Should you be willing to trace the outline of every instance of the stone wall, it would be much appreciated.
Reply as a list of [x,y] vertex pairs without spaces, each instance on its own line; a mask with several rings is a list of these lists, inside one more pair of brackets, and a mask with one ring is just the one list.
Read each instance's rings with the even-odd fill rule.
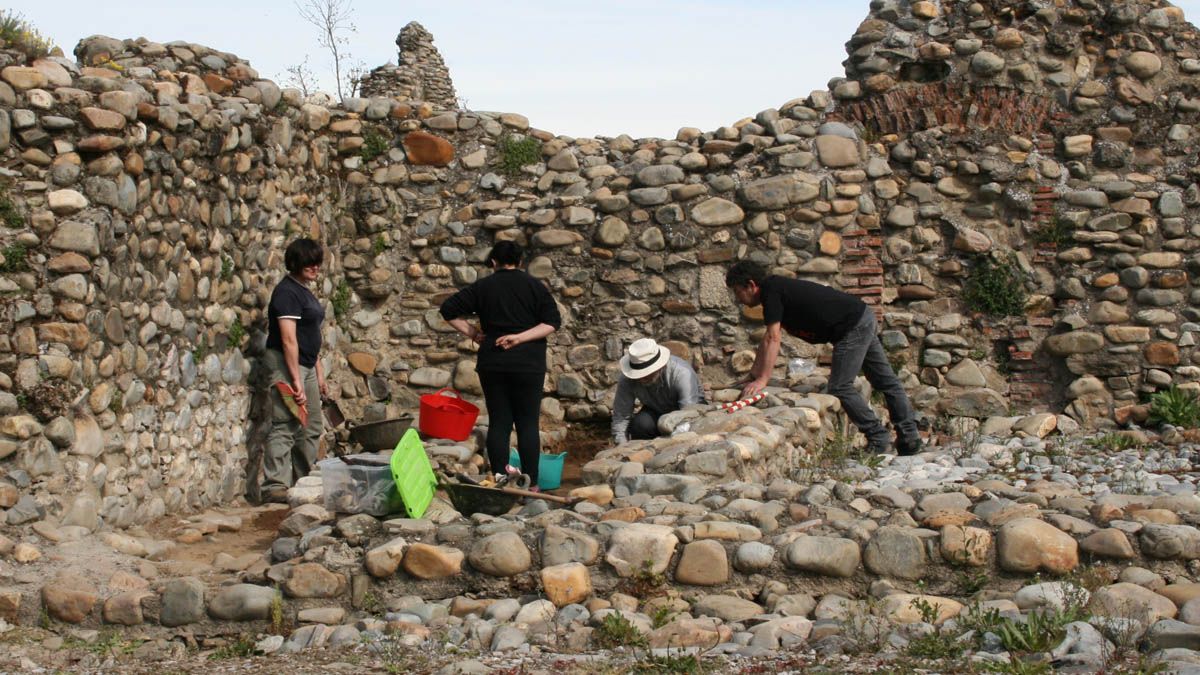
[[[39,508],[68,525],[126,524],[230,498],[242,491],[266,301],[282,269],[282,247],[301,233],[322,239],[332,258],[318,293],[330,306],[325,356],[335,392],[353,418],[368,419],[414,410],[418,394],[449,384],[476,395],[472,349],[436,315],[439,301],[480,274],[493,242],[512,238],[530,246],[530,272],[546,280],[562,309],[565,327],[553,337],[546,415],[566,421],[605,418],[623,346],[651,334],[697,366],[717,393],[750,367],[758,328],[753,310],[740,316],[722,282],[727,264],[745,257],[855,293],[879,310],[886,347],[920,410],[931,418],[1002,416],[1029,409],[1064,410],[1060,425],[1110,425],[1145,413],[1136,403],[1141,391],[1200,380],[1193,358],[1197,320],[1190,277],[1196,240],[1192,74],[1197,71],[1194,29],[1164,3],[1123,4],[1111,11],[1083,3],[1021,17],[989,3],[880,3],[851,42],[847,80],[715,131],[682,128],[675,139],[567,138],[532,128],[522,115],[473,112],[392,97],[353,98],[331,109],[268,82],[235,56],[191,44],[88,38],[76,49],[77,62],[50,58],[25,66],[6,53],[0,77],[0,161],[21,220],[0,235],[5,253],[0,348],[0,472],[20,490],[1,492],[10,524],[34,519]],[[1000,320],[973,313],[961,301],[962,287],[981,260],[1015,253],[1031,296],[1025,316]],[[963,115],[920,124],[887,122],[898,105],[915,105],[936,75],[949,82]],[[540,159],[510,173],[502,172],[502,139],[539,140]],[[1044,94],[1043,127],[1009,124],[1012,105]],[[828,361],[828,349],[789,341],[784,352]],[[820,374],[795,384],[799,395],[821,386]],[[893,102],[878,108],[863,92]]]

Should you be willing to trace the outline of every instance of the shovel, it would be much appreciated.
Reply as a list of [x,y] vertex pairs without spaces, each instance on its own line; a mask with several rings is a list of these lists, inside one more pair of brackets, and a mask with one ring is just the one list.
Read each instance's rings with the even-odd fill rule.
[[[495,490],[510,495],[538,499],[566,505],[572,505],[584,500],[580,497],[572,499],[549,494],[511,487],[501,486],[503,487],[485,488],[483,489]],[[478,481],[462,473],[458,473],[454,477],[462,483],[475,486],[480,487]]]

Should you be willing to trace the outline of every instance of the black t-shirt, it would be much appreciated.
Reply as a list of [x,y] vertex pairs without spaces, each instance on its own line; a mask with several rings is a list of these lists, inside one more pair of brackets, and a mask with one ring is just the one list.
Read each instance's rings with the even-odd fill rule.
[[296,320],[296,334],[299,356],[299,365],[310,368],[315,366],[321,346],[321,338],[320,327],[325,317],[324,309],[311,291],[290,276],[285,276],[274,289],[269,303],[267,348],[282,352],[283,348],[279,322],[279,318]]
[[783,328],[793,335],[811,343],[834,343],[841,339],[862,317],[866,309],[866,304],[854,296],[818,283],[776,276],[770,276],[763,280],[760,299],[763,309],[763,319],[766,324],[781,323]]
[[543,323],[559,328],[561,319],[556,303],[543,283],[523,271],[514,269],[501,269],[459,291],[444,302],[439,310],[446,321],[478,314],[484,337],[478,353],[477,371],[537,373],[546,371],[546,339],[523,343],[505,351],[495,345],[496,339],[505,335],[519,333]]

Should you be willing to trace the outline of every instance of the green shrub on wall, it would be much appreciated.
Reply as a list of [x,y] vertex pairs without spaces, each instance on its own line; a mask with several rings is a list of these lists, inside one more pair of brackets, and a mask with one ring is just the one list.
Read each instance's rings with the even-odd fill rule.
[[1001,260],[986,257],[979,259],[967,280],[964,290],[964,300],[970,309],[996,317],[1019,316],[1023,314],[1028,297],[1024,284],[1024,274],[1018,264],[1014,255],[1010,254]]
[[360,156],[364,162],[369,162],[373,159],[387,152],[390,147],[389,139],[385,136],[377,129],[369,127],[363,132],[363,144],[360,149]]
[[497,144],[497,149],[499,157],[499,168],[502,173],[510,176],[519,174],[523,166],[536,163],[540,160],[542,145],[537,139],[530,137],[523,137],[512,134],[507,134],[500,138]]

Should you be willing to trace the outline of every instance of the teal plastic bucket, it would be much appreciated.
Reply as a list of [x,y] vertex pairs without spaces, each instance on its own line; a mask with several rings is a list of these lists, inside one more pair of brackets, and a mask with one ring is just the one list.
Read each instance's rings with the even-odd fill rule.
[[[560,487],[566,453],[556,454],[541,453],[539,458],[538,477],[538,487],[543,490],[550,490]],[[510,449],[509,464],[519,469],[521,468],[520,458],[516,449]]]

